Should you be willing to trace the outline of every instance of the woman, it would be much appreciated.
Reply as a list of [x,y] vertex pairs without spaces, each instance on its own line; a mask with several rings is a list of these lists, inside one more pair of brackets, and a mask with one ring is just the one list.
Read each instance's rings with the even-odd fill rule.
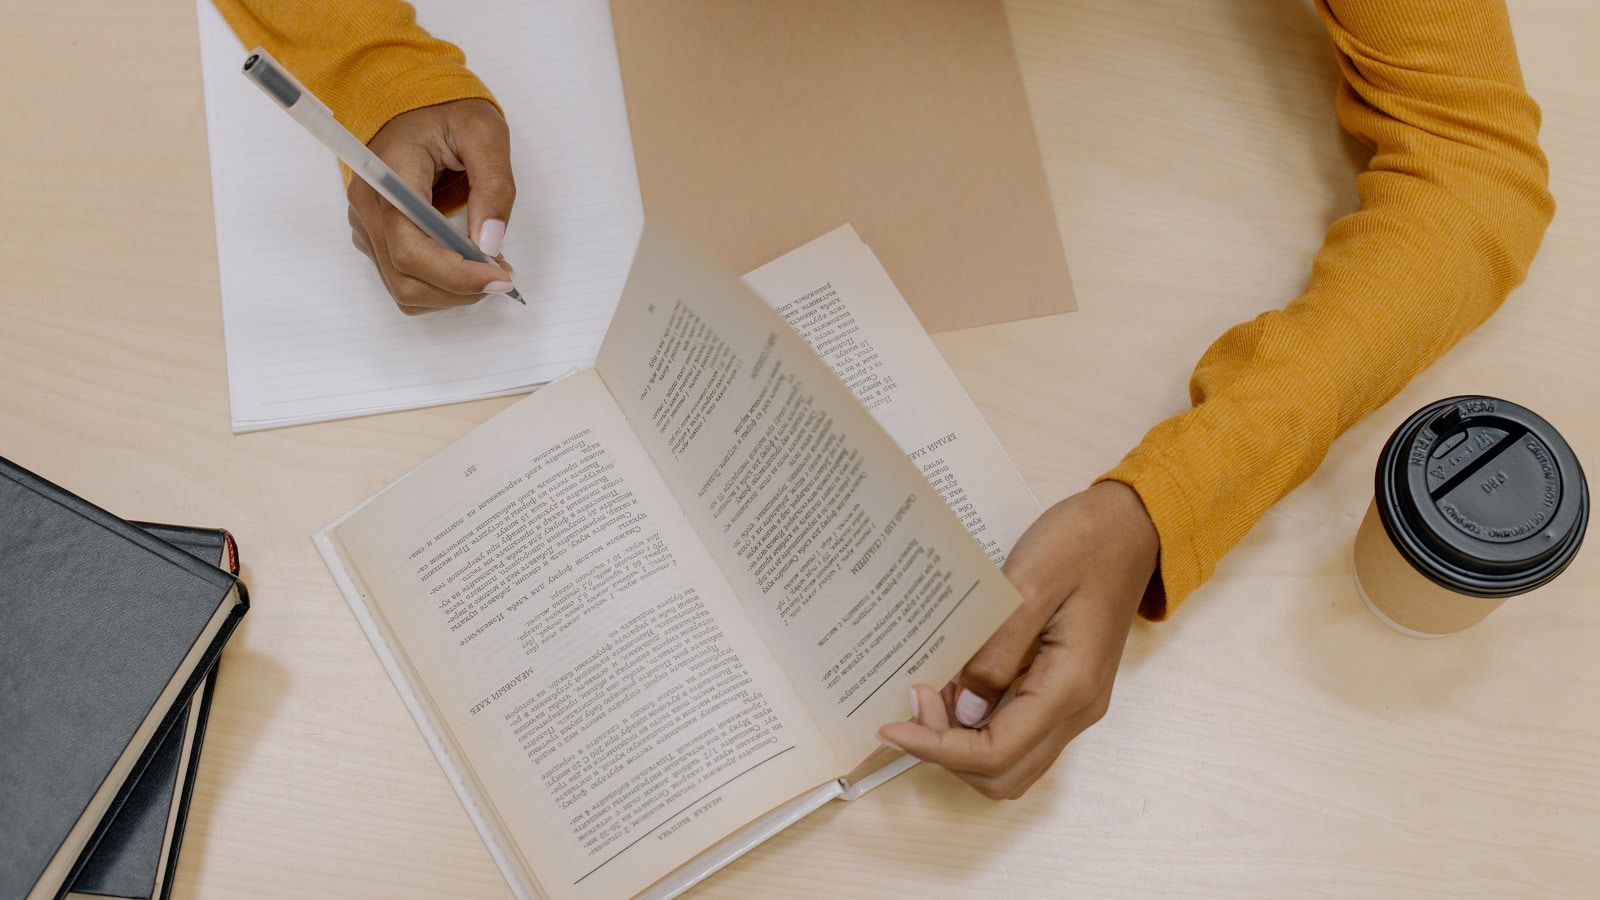
[[[1539,110],[1524,88],[1503,0],[1316,0],[1343,75],[1336,100],[1341,123],[1374,153],[1356,182],[1362,207],[1330,227],[1303,294],[1289,305],[1227,330],[1203,355],[1190,382],[1192,409],[1155,426],[1119,465],[1087,489],[1052,506],[1020,539],[1005,567],[1026,601],[948,686],[913,691],[916,721],[888,724],[879,731],[883,741],[945,767],[988,797],[1018,797],[1049,767],[1069,741],[1103,716],[1134,615],[1161,621],[1212,574],[1218,561],[1273,504],[1312,473],[1334,439],[1494,312],[1525,274],[1553,212],[1545,160],[1537,145]],[[487,253],[496,256],[514,196],[504,120],[455,47],[432,39],[412,21],[409,7],[385,0],[345,3],[337,13],[266,0],[216,0],[245,43],[265,45],[403,176],[423,190],[438,186],[438,203],[457,202],[466,172],[470,232]],[[374,261],[401,309],[413,312],[468,303],[508,285],[510,269],[466,261],[436,246],[358,181],[348,187],[354,242]],[[1014,685],[1015,697],[996,712],[996,702]]]

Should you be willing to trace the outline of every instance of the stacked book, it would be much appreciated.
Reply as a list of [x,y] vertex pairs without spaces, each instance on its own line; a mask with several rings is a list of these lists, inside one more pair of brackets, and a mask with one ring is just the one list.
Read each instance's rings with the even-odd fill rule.
[[75,897],[166,897],[171,883],[220,652],[248,607],[233,540],[227,531],[127,522],[0,457],[0,900]]

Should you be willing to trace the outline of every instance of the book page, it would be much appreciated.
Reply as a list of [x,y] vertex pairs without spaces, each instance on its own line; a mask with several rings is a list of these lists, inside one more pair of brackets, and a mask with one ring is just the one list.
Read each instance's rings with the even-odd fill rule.
[[461,5],[438,0],[415,0],[418,22],[435,35],[457,44],[506,112],[518,195],[503,247],[527,307],[505,297],[488,297],[471,306],[411,317],[396,308],[372,263],[352,246],[340,169],[334,156],[239,73],[247,51],[209,0],[197,0],[231,412],[235,432],[515,393],[592,363],[629,266],[643,215],[608,5],[604,0],[534,5],[490,0]]
[[750,626],[717,567],[695,537],[593,369],[550,385],[479,427],[329,529],[389,634],[386,642],[411,670],[459,750],[454,754],[476,785],[476,801],[521,854],[540,886],[551,897],[597,898],[632,895],[737,827],[842,771]]
[[647,221],[636,260],[596,367],[825,735],[846,762],[859,761],[878,748],[877,726],[910,715],[906,689],[917,680],[950,678],[1021,600],[916,468],[830,369],[778,315],[689,239],[661,221]]
[[881,265],[847,224],[745,275],[743,281],[784,317],[833,370],[916,465],[996,565],[1002,564],[1015,542],[1041,511],[1038,501]]

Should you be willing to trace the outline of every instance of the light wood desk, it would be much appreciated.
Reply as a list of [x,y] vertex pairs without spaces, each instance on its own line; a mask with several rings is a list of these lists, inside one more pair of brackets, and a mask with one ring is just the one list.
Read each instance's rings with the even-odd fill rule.
[[[1537,601],[1509,603],[1474,631],[1426,642],[1389,632],[1364,610],[1349,577],[1349,545],[1370,493],[1370,465],[1384,437],[1411,409],[1449,393],[1482,392],[1522,401],[1551,419],[1600,478],[1600,12],[1590,0],[1512,0],[1527,81],[1547,114],[1543,135],[1560,209],[1530,276],[1499,315],[1337,444],[1319,473],[1267,516],[1169,625],[1135,627],[1109,718],[1082,736],[1023,801],[991,804],[936,770],[915,770],[860,803],[822,811],[709,881],[701,897],[1594,896],[1600,883],[1600,536]],[[310,533],[506,404],[503,400],[236,436],[230,435],[193,3],[5,0],[0,42],[0,452],[127,516],[232,528],[240,539],[255,607],[225,657],[177,882],[176,897],[501,897],[506,888],[315,554]],[[1082,311],[1058,318],[945,335],[938,342],[1043,500],[1057,500],[1109,466],[1155,421],[1184,407],[1189,367],[1223,328],[1294,296],[1328,222],[1355,207],[1352,179],[1362,157],[1333,119],[1334,66],[1318,22],[1304,0],[1017,0],[1010,10]]]

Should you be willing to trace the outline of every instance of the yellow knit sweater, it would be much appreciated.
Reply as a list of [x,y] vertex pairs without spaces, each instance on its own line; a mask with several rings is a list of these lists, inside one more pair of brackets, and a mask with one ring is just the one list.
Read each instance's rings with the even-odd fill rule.
[[1139,611],[1157,620],[1212,575],[1218,561],[1270,506],[1307,478],[1322,461],[1332,441],[1488,317],[1524,277],[1553,213],[1546,161],[1536,142],[1540,111],[1524,89],[1506,10],[1501,0],[1317,0],[1343,73],[1335,104],[1343,126],[1374,152],[1366,171],[1356,178],[1361,208],[1330,227],[1304,293],[1290,304],[1226,331],[1203,355],[1190,381],[1191,410],[1159,424],[1104,478],[1124,482],[1138,491],[1160,535],[1160,570]]
[[[1190,382],[1193,409],[1159,424],[1104,479],[1122,481],[1138,491],[1160,535],[1160,569],[1140,607],[1142,616],[1159,620],[1212,574],[1218,561],[1270,506],[1314,472],[1334,439],[1493,313],[1524,276],[1553,212],[1545,160],[1537,144],[1539,110],[1524,88],[1503,0],[1316,0],[1343,74],[1335,104],[1343,125],[1374,152],[1357,183],[1362,208],[1330,227],[1304,293],[1289,305],[1228,330],[1202,357]],[[267,46],[364,141],[400,112],[459,98],[493,98],[452,45],[431,38],[415,24],[410,6],[392,0],[215,0],[246,44]]]
[[[495,102],[485,84],[465,66],[464,54],[454,45],[432,37],[416,23],[413,7],[398,0],[214,0],[216,6],[247,47],[264,47],[334,112],[335,116],[360,140],[367,143],[389,120],[404,112],[457,99],[479,98]],[[465,204],[466,178],[452,174],[435,186],[433,202],[447,213]],[[341,164],[347,184],[353,174]]]

